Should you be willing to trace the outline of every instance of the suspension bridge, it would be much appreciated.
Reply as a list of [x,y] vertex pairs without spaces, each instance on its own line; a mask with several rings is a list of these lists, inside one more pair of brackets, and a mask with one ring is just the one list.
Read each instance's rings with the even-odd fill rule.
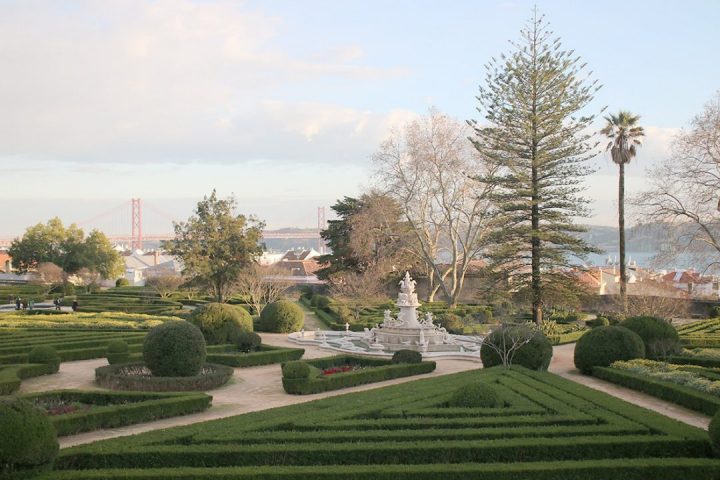
[[[162,219],[168,226],[178,221],[173,215],[169,214],[151,203],[143,202],[141,198],[135,198],[76,223],[81,227],[90,229],[95,228],[105,232],[112,243],[128,245],[133,250],[142,250],[145,242],[157,242],[174,238],[174,232],[146,233],[143,228],[143,215],[150,213]],[[326,228],[325,207],[317,207],[317,227],[305,229],[289,229],[267,230],[263,231],[263,239],[288,239],[317,240],[318,245],[317,249],[322,252],[326,249],[319,232]],[[14,239],[22,235],[0,237],[0,247],[8,247]],[[130,233],[110,233],[117,230],[128,232],[127,227]],[[115,225],[108,228],[108,220]],[[102,224],[106,228],[99,228]]]

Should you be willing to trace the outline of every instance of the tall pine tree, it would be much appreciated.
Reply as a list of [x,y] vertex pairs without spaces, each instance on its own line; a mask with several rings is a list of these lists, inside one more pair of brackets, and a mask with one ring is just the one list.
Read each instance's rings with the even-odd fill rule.
[[564,270],[572,264],[573,257],[581,257],[594,250],[576,235],[585,229],[574,223],[576,218],[588,215],[588,200],[582,197],[582,179],[592,171],[586,162],[597,153],[588,128],[595,117],[579,113],[590,103],[599,87],[596,81],[588,80],[585,65],[574,53],[563,49],[559,39],[554,38],[543,17],[535,12],[533,18],[521,32],[521,41],[512,43],[513,51],[486,65],[486,82],[480,89],[478,110],[485,122],[469,121],[476,133],[471,140],[482,155],[499,166],[497,175],[478,179],[497,185],[492,198],[496,209],[495,245],[489,253],[493,269],[506,275],[512,292],[526,292],[532,305],[533,320],[540,325],[543,317],[544,290],[568,279]]

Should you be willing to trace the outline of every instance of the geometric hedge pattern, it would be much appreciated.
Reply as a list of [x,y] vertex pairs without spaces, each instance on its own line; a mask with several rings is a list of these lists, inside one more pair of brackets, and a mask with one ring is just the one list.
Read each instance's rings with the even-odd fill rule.
[[[214,421],[91,444],[61,451],[54,472],[38,478],[71,479],[330,479],[517,479],[720,479],[720,461],[713,459],[707,433],[554,375],[513,367],[470,371]],[[472,381],[492,384],[503,402],[498,408],[448,408],[446,403],[455,390]]]

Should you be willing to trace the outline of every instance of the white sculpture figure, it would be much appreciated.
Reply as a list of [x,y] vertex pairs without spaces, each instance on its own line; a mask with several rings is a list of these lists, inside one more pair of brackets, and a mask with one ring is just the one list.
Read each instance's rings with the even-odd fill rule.
[[390,310],[386,309],[385,311],[384,309],[384,319],[383,324],[386,326],[390,326],[391,320],[391,314]]
[[345,332],[349,332],[349,329],[350,325],[347,321],[345,324]]
[[409,272],[406,271],[404,278],[399,283],[401,292],[408,294],[411,294],[415,292],[415,288],[416,282],[411,279]]
[[434,326],[433,321],[433,316],[432,312],[427,312],[425,315],[424,322],[423,320],[422,325],[425,327],[432,327]]
[[301,333],[301,337],[304,338],[305,336],[305,330],[303,327],[300,332]]

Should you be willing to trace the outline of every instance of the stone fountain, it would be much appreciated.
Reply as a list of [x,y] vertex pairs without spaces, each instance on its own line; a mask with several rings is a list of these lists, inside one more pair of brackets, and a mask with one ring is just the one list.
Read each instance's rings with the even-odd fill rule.
[[397,318],[393,318],[389,310],[384,311],[384,320],[380,326],[360,332],[344,331],[334,331],[296,332],[289,335],[288,340],[303,345],[315,345],[323,349],[355,354],[377,356],[390,356],[398,350],[407,349],[418,351],[428,358],[452,358],[479,361],[479,349],[483,338],[449,334],[446,329],[434,324],[432,314],[428,312],[422,318],[418,317],[417,309],[420,305],[415,290],[416,283],[407,271],[404,277],[399,283],[400,289],[397,300],[399,311]]

